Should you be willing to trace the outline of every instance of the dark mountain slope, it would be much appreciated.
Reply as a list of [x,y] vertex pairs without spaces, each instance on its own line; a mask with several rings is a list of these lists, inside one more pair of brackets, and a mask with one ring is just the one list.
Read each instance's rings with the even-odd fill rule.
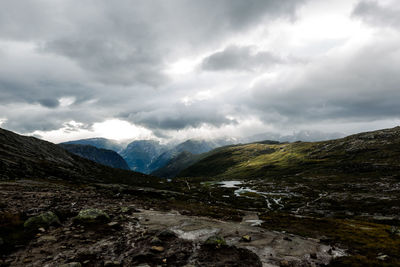
[[119,154],[112,150],[105,149],[101,149],[93,146],[88,145],[70,144],[60,144],[60,146],[72,153],[82,157],[93,161],[110,167],[122,169],[126,170],[130,170],[130,169],[125,161]]
[[108,167],[70,153],[58,145],[32,137],[22,136],[0,128],[0,179],[40,178],[52,178],[83,182],[112,182],[134,184],[146,184],[151,180],[155,178],[139,173],[123,170]]
[[123,145],[119,144],[117,141],[104,138],[89,138],[87,139],[83,139],[70,141],[61,143],[62,144],[71,144],[88,145],[103,149],[114,150],[112,151],[119,152],[122,148],[123,150]]
[[170,178],[174,177],[180,172],[190,166],[196,162],[201,159],[201,154],[193,154],[189,152],[185,151],[171,158],[169,162],[164,166],[151,173],[152,175],[165,178]]

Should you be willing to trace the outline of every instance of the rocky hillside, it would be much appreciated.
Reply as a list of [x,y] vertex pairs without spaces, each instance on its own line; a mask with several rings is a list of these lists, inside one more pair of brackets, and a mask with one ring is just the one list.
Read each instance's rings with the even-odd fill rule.
[[130,170],[130,169],[125,161],[119,154],[112,150],[98,148],[93,146],[88,145],[70,144],[60,144],[61,147],[65,149],[74,154],[93,161],[110,167],[122,169],[126,170]]
[[80,157],[69,152],[57,145],[32,137],[22,136],[0,128],[0,179],[45,178],[63,179],[72,181],[105,182],[116,182],[140,184],[146,183],[153,178],[142,174],[129,171],[111,168]]

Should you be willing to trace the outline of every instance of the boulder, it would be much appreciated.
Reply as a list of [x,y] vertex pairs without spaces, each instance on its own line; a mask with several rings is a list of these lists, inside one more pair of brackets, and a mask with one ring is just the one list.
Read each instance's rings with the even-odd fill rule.
[[83,224],[101,224],[106,223],[110,221],[110,218],[107,213],[99,209],[83,209],[85,210],[81,210],[77,216],[73,218],[74,223]]
[[25,229],[32,231],[36,231],[40,228],[47,228],[52,225],[60,225],[60,223],[59,219],[53,212],[49,211],[33,217],[32,217],[25,221],[24,225]]

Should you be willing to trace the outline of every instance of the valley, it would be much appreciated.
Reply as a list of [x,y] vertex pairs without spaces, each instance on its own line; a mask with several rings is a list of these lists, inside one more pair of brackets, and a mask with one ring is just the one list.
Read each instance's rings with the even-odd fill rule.
[[[3,130],[0,150],[2,169],[0,188],[1,239],[3,252],[1,260],[2,266],[60,266],[64,264],[81,264],[68,266],[305,266],[400,266],[400,179],[399,175],[400,127],[355,135],[332,141],[283,143],[269,141],[220,147],[202,154],[176,177],[167,179],[107,167],[68,153],[56,145],[29,137],[24,137]],[[55,224],[41,225],[29,231],[24,225],[31,218],[51,212],[58,217]],[[105,219],[86,224],[78,222],[79,214],[95,210]],[[162,237],[165,230],[169,237]]]

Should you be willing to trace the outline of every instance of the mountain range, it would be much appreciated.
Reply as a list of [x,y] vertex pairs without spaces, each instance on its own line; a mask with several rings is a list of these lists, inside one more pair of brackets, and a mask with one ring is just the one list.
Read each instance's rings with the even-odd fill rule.
[[[162,168],[172,161],[182,152],[187,152],[193,155],[202,154],[220,146],[233,143],[232,141],[225,139],[208,140],[190,139],[176,145],[168,144],[162,144],[158,141],[154,140],[136,140],[128,144],[125,148],[120,144],[115,141],[102,138],[91,138],[71,141],[59,144],[62,145],[88,145],[103,149],[113,150],[121,155],[131,170],[147,174],[152,173],[161,168]],[[81,147],[79,155],[95,161],[102,164],[113,161],[116,155],[105,158],[106,156],[99,153],[95,156],[95,150],[91,150],[91,152],[83,153]],[[92,154],[89,158],[88,154]],[[104,159],[100,160],[96,160],[102,158]],[[169,173],[168,177],[172,175]]]

